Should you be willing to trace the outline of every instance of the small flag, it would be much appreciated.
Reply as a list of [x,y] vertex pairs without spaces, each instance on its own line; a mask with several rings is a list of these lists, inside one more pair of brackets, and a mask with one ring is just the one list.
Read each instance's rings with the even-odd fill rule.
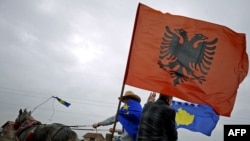
[[216,126],[219,119],[219,115],[217,115],[213,109],[209,106],[204,104],[196,104],[184,102],[174,101],[172,101],[172,107],[176,112],[176,127],[179,128],[184,128],[195,132],[199,132],[208,136],[210,136],[213,130]]
[[69,107],[71,104],[58,97],[53,96],[53,98],[57,99],[60,103],[67,107]]

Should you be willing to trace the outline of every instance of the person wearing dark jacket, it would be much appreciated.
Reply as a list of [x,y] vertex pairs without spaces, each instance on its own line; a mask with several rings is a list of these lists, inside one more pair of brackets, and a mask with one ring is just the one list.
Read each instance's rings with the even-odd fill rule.
[[[172,96],[168,96],[163,94],[160,94],[159,98],[155,101],[154,102],[150,101],[144,105],[138,131],[137,136],[137,141],[177,141],[178,137],[178,134],[176,129],[175,120],[176,112],[170,107],[172,102]],[[151,98],[153,94],[155,97],[155,93],[151,93]]]

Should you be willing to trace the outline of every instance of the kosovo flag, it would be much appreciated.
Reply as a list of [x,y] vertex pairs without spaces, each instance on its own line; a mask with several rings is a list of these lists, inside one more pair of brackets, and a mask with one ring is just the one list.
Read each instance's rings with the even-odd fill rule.
[[64,105],[64,106],[69,107],[71,104],[58,97],[53,96],[53,98],[57,99],[58,101],[59,102]]
[[124,105],[119,111],[118,116],[118,120],[122,125],[123,127],[133,139],[135,141],[136,141],[136,137],[138,129],[138,127],[142,111],[142,108],[139,102],[133,100],[129,100],[128,102],[124,104]]
[[195,104],[191,103],[183,102],[172,101],[172,107],[176,112],[176,122],[177,128],[184,128],[195,132],[199,132],[208,136],[210,136],[213,130],[216,126],[219,119],[219,115],[217,115],[211,107],[207,105],[203,104]]

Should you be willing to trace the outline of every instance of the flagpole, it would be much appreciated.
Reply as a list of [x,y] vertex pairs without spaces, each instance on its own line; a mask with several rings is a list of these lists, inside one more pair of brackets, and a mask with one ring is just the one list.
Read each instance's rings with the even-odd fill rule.
[[[134,37],[136,26],[137,20],[139,13],[139,8],[140,4],[138,4],[136,15],[134,25],[133,34],[132,32],[132,37],[130,45],[130,48],[127,60],[126,68],[124,77],[121,91],[120,96],[121,97],[122,97],[124,92],[125,82],[127,77],[130,59],[131,54],[132,50],[133,40],[134,42]],[[111,139],[113,139],[114,131],[115,131],[116,123],[118,118],[118,114],[120,107],[121,103],[121,99],[120,97],[119,101],[116,114],[115,121],[113,127],[113,131],[111,135]]]
[[49,98],[35,107],[33,109],[31,112],[32,113],[39,107],[47,102],[52,98],[54,97],[49,97]]

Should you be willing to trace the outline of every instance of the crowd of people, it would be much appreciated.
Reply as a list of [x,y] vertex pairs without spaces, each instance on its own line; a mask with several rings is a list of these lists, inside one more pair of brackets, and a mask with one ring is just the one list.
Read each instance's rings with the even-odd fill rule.
[[141,103],[141,99],[138,95],[131,91],[126,91],[122,97],[119,97],[119,99],[123,104],[118,113],[102,121],[93,124],[91,127],[96,128],[100,126],[105,126],[113,124],[116,122],[120,122],[122,126],[122,129],[115,129],[111,128],[108,130],[112,133],[117,132],[120,136],[120,141],[177,141],[178,135],[176,128],[175,121],[176,112],[171,108],[172,98],[174,97],[163,94],[159,94],[158,100],[155,100],[156,96],[156,92],[151,92],[146,102],[142,108]]

